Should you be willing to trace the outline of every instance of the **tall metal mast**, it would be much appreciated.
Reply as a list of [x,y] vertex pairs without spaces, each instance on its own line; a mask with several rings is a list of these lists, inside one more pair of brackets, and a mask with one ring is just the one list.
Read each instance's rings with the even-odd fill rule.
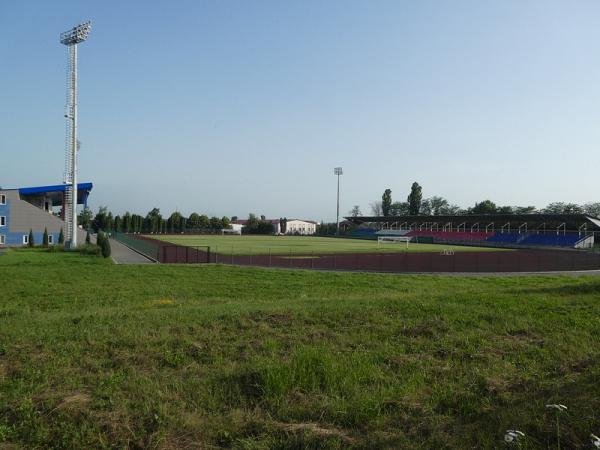
[[60,34],[60,42],[68,47],[67,86],[66,110],[65,114],[66,122],[66,141],[64,183],[67,184],[63,208],[65,222],[67,225],[65,244],[70,248],[75,248],[77,244],[77,156],[78,149],[77,132],[77,93],[77,75],[78,44],[86,40],[91,30],[91,22],[87,21],[74,27],[70,30]]
[[338,167],[334,168],[334,173],[337,177],[337,199],[336,220],[336,235],[339,236],[340,228],[339,213],[339,209],[340,187],[340,176],[343,175],[343,171],[342,167]]

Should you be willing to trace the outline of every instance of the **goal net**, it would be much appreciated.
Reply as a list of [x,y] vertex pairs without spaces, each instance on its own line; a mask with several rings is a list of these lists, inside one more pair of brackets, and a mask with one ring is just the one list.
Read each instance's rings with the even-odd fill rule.
[[379,236],[378,239],[378,245],[385,244],[392,244],[405,243],[407,248],[408,248],[409,242],[411,241],[411,237],[409,236]]

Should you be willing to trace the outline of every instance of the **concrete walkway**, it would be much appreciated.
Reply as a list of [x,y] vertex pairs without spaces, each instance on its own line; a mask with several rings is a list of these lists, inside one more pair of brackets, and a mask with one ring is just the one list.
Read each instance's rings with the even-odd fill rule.
[[109,239],[111,247],[111,257],[116,264],[151,264],[155,262],[152,260],[131,249],[123,244],[113,239]]

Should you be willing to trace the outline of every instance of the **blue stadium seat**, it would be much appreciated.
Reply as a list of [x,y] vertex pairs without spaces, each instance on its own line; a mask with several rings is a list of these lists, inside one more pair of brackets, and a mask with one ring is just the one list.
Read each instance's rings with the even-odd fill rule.
[[488,238],[487,241],[492,242],[512,244],[519,244],[529,236],[523,233],[503,233],[497,232],[496,234]]

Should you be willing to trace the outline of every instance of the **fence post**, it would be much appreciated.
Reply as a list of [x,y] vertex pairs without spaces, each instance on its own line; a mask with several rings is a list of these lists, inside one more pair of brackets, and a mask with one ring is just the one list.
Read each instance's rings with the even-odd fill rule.
[[289,267],[293,266],[292,265],[292,250],[290,247],[289,258]]
[[272,251],[270,247],[269,248],[269,267],[273,266],[272,265]]
[[[219,245],[215,246],[215,264],[218,264],[218,246]],[[210,255],[210,247],[208,247],[209,257]],[[210,262],[210,256],[208,259],[208,262]]]
[[314,269],[314,250],[312,251],[311,264],[311,269]]
[[234,249],[232,245],[231,250],[231,263],[233,266],[234,260]]

